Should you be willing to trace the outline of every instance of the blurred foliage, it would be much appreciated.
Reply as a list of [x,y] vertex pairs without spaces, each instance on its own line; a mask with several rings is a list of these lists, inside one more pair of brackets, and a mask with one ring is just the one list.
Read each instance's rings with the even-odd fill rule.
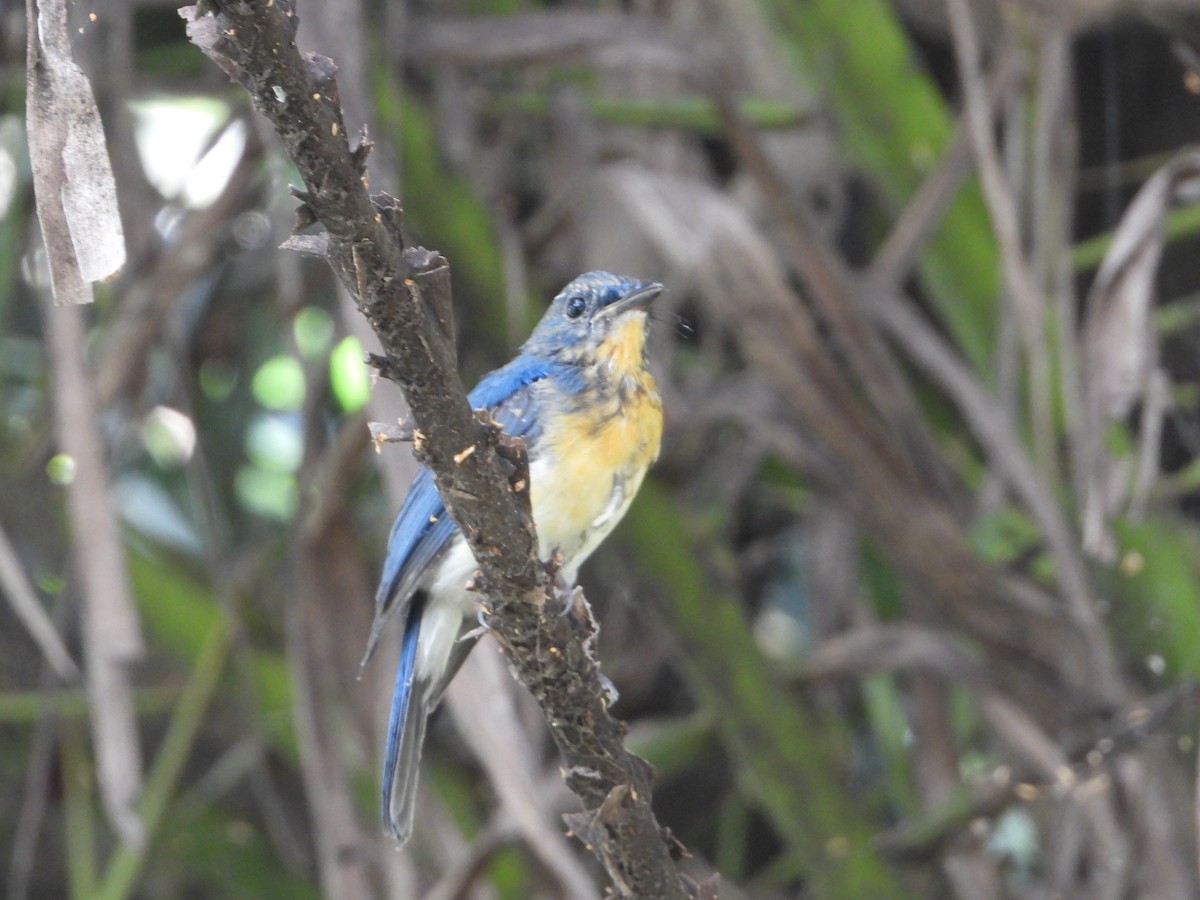
[[[785,45],[792,51],[805,80],[816,84],[836,115],[847,148],[895,210],[911,197],[947,145],[953,126],[951,111],[926,72],[915,66],[909,39],[884,0],[861,0],[850,5],[828,0],[799,4],[782,1],[767,4],[776,20],[782,24]],[[923,272],[929,283],[930,299],[953,334],[957,348],[984,372],[994,344],[997,256],[981,197],[974,188],[958,193],[922,260]]]
[[[1083,685],[1062,686],[1014,647],[1003,652],[927,607],[908,572],[815,474],[839,469],[771,391],[770,366],[736,343],[737,322],[754,299],[692,273],[730,248],[696,198],[714,196],[752,239],[751,268],[789,270],[775,223],[708,90],[719,79],[825,237],[856,266],[868,263],[951,143],[960,98],[950,36],[920,15],[920,3],[877,0],[645,5],[458,2],[440,7],[329,0],[360,54],[363,95],[372,99],[378,186],[402,196],[408,237],[450,259],[465,380],[503,361],[565,278],[601,264],[668,281],[653,346],[669,422],[661,463],[617,533],[582,576],[603,625],[603,664],[618,686],[632,746],[657,766],[660,820],[689,847],[693,874],[721,871],[729,897],[926,897],[1086,895],[1106,876],[1122,895],[1152,895],[1194,839],[1196,685],[1200,677],[1200,379],[1196,208],[1169,212],[1155,327],[1165,336],[1157,362],[1173,387],[1147,501],[1114,510],[1115,559],[1086,562],[1108,642],[1124,681],[1120,703],[1099,708]],[[130,242],[130,264],[87,314],[105,447],[147,652],[133,670],[145,768],[142,847],[119,843],[100,803],[86,691],[55,679],[11,606],[0,601],[0,865],[10,897],[330,897],[361,869],[370,896],[451,896],[518,898],[561,896],[566,881],[542,854],[594,874],[579,846],[537,847],[502,810],[478,760],[502,747],[466,746],[443,715],[433,722],[418,837],[402,856],[377,833],[377,758],[391,674],[379,659],[356,680],[382,546],[399,497],[380,467],[404,480],[412,470],[402,448],[369,453],[365,419],[394,417],[392,385],[374,383],[349,309],[322,265],[275,250],[293,224],[286,185],[296,178],[238,92],[188,44],[173,11],[133,2],[80,23],[77,50],[105,113]],[[0,521],[27,579],[78,659],[80,597],[63,494],[75,461],[58,452],[49,414],[55,398],[42,327],[46,286],[24,146],[20,68],[7,59],[0,110],[0,371]],[[1195,71],[1169,51],[1200,25],[1169,3],[1127,3],[1133,18],[1073,22],[1071,86],[1082,114],[1067,124],[1081,151],[1061,289],[1082,298],[1131,194],[1171,153],[1199,138]],[[997,241],[979,186],[969,177],[952,192],[902,286],[1027,450],[1029,372],[1021,370]],[[890,346],[939,454],[937,472],[967,543],[998,580],[1021,579],[1029,603],[1070,621],[1062,571],[1043,523],[1006,488],[993,453],[946,390],[897,343]],[[1040,40],[1023,4],[978,3],[985,44],[1021,71],[1005,96],[1005,152],[1029,244],[1043,202],[1031,185]],[[557,833],[565,802],[541,721],[518,710],[537,813]],[[1042,473],[1066,522],[1077,522],[1084,499],[1073,477],[1070,403],[1058,398],[1054,456]],[[636,218],[620,178],[634,168],[698,211],[682,228]],[[1151,428],[1137,414],[1115,427],[1113,484],[1125,484]],[[1127,867],[1112,875],[1087,824],[1117,808]],[[1106,785],[1084,798],[1014,739],[1030,733],[1077,784]],[[1148,873],[1146,842],[1165,829],[1177,854]],[[473,44],[478,16],[496,16],[485,54]],[[1055,395],[1073,365],[1051,348]],[[844,336],[822,319],[819,336],[840,355]]]

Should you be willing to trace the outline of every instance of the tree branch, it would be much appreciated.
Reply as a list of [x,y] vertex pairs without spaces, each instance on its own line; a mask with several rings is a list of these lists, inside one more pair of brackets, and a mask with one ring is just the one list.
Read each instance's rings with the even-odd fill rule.
[[595,625],[579,592],[572,594],[568,615],[545,567],[539,562],[526,480],[511,487],[495,452],[462,452],[472,448],[494,448],[498,437],[473,415],[457,373],[450,312],[448,263],[439,254],[402,245],[397,201],[385,195],[368,196],[363,177],[368,142],[351,151],[342,119],[332,60],[312,54],[301,54],[293,41],[297,19],[290,1],[206,0],[181,10],[192,41],[250,93],[257,109],[270,120],[305,182],[299,221],[320,222],[328,234],[325,255],[378,335],[385,352],[378,369],[404,389],[420,439],[415,442],[418,458],[434,472],[444,504],[471,546],[480,569],[488,625],[507,654],[517,679],[537,698],[567,765],[566,781],[587,809],[570,823],[605,866],[619,896],[683,898],[691,893],[671,859],[678,847],[655,820],[650,806],[652,768],[622,747],[623,726],[606,712],[608,702],[591,648]]

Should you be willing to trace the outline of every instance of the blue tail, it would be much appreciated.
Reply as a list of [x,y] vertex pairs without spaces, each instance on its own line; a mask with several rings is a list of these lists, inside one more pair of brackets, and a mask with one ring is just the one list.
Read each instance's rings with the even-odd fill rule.
[[[387,734],[381,796],[383,825],[390,834],[402,843],[408,840],[412,830],[418,769],[428,710],[423,696],[414,697],[414,672],[420,628],[420,609],[413,609],[406,625],[396,677]],[[417,695],[426,693],[417,685]]]

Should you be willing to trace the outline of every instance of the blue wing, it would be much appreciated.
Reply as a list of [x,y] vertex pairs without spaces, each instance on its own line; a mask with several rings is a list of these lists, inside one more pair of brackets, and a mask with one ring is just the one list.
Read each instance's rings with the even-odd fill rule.
[[468,399],[473,409],[490,409],[499,406],[510,398],[522,388],[555,372],[556,364],[544,358],[527,355],[520,355],[501,368],[494,370],[483,378],[469,394]]
[[[419,644],[422,604],[413,609],[414,597],[429,572],[451,545],[458,530],[444,508],[429,469],[420,469],[392,527],[376,599],[376,612],[363,663],[369,659],[385,624],[392,614],[399,610],[403,636],[388,727],[381,793],[383,822],[387,831],[401,841],[406,840],[412,825],[418,767],[426,720],[457,665],[452,659],[447,671],[418,673],[415,664]],[[521,356],[485,377],[468,396],[473,409],[487,409],[502,429],[512,436],[533,436],[536,422],[532,385],[552,373],[552,363],[532,356]],[[424,603],[437,603],[438,597],[427,597]]]
[[[390,531],[385,558],[376,597],[376,612],[362,665],[368,661],[388,619],[399,608],[402,622],[406,622],[412,596],[429,570],[449,547],[458,530],[442,504],[430,471],[423,467],[414,480]],[[467,397],[473,408],[490,410],[493,417],[505,432],[515,437],[530,435],[536,422],[530,385],[552,373],[554,364],[542,358],[523,355],[484,377]]]

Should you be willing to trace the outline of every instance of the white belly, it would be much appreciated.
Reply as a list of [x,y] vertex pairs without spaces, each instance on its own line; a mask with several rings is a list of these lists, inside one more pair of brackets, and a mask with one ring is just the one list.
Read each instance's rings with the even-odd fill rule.
[[[574,582],[579,568],[624,516],[645,475],[644,468],[627,477],[603,477],[585,490],[575,490],[574,496],[565,496],[563,491],[557,490],[551,476],[551,467],[548,462],[540,461],[532,465],[530,474],[534,517],[539,543],[539,557],[548,560],[555,551],[563,556],[563,575],[569,583]],[[588,497],[588,502],[580,503],[581,495]]]
[[[562,575],[568,583],[574,583],[579,568],[620,521],[640,487],[649,463],[657,456],[661,417],[654,397],[651,427],[643,432],[635,428],[624,418],[617,420],[614,428],[596,435],[590,428],[569,426],[554,440],[547,440],[543,453],[530,466],[530,490],[540,558],[547,561],[556,552],[562,555]],[[439,677],[444,671],[456,642],[464,631],[464,619],[475,618],[481,597],[465,588],[478,567],[464,539],[456,534],[451,549],[436,568],[436,576],[424,586],[440,602],[428,605],[422,616],[416,663],[417,677]],[[623,455],[616,472],[599,461]],[[550,461],[554,456],[574,458],[575,465],[565,466]]]
[[426,586],[430,597],[440,598],[438,603],[428,603],[422,614],[415,669],[417,678],[430,678],[445,671],[452,649],[462,633],[464,619],[475,617],[480,598],[479,594],[465,589],[478,567],[465,539],[456,533],[449,551],[436,570],[436,577]]

